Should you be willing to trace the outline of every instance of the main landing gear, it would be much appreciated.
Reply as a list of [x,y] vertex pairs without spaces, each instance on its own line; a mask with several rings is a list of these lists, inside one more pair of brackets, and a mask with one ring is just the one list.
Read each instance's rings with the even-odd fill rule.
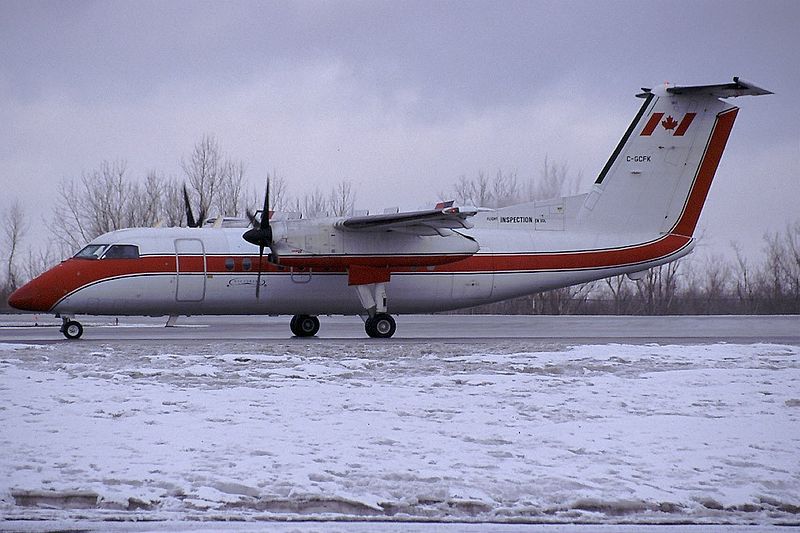
[[83,333],[83,328],[81,324],[77,321],[71,319],[71,318],[64,316],[62,319],[62,325],[60,329],[61,332],[67,339],[72,340],[77,339],[81,337]]
[[392,316],[386,313],[377,313],[373,316],[369,316],[365,321],[365,330],[368,335],[373,338],[390,338],[396,332],[396,323]]
[[294,315],[290,323],[290,328],[293,334],[298,337],[310,337],[316,335],[320,328],[320,321],[316,316],[302,315]]
[[370,283],[355,286],[361,304],[367,313],[367,317],[365,320],[365,330],[368,335],[373,338],[388,338],[392,337],[396,330],[396,323],[392,316],[387,313],[387,306],[386,283]]

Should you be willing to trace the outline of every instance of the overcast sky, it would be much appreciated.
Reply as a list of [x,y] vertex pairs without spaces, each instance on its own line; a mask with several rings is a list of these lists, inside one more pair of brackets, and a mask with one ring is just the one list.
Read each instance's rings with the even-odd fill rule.
[[286,177],[293,194],[351,179],[357,190],[357,207],[379,210],[385,207],[417,208],[435,200],[461,176],[515,170],[522,179],[537,175],[545,158],[567,164],[588,189],[641,104],[633,95],[641,88],[661,83],[692,84],[727,82],[737,74],[777,93],[773,96],[736,99],[741,109],[701,221],[707,246],[725,248],[732,239],[756,251],[765,232],[779,230],[800,217],[800,107],[797,102],[800,85],[800,1],[545,2],[160,2],[0,2],[0,207],[19,197],[35,223],[54,204],[57,182],[96,168],[102,160],[124,159],[137,180],[151,169],[181,178],[180,162],[204,133],[214,134],[225,152],[246,164],[248,180],[260,187],[268,171]]

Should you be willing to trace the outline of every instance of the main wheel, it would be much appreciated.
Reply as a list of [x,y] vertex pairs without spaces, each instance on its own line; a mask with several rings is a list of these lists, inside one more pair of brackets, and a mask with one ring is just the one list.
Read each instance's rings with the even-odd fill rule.
[[396,330],[396,322],[389,314],[383,313],[379,313],[372,317],[368,318],[365,323],[365,330],[368,335],[373,338],[388,338],[392,337]]
[[70,320],[65,323],[62,328],[61,331],[68,340],[77,339],[81,337],[83,333],[83,328],[81,324],[76,321]]
[[302,337],[308,337],[316,335],[319,331],[320,325],[319,319],[315,316],[303,315],[295,315],[291,320],[290,325],[290,329],[295,336]]

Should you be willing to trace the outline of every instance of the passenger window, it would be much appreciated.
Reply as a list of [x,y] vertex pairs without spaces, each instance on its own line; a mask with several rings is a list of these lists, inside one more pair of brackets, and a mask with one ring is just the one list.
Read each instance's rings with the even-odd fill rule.
[[139,259],[139,250],[137,246],[133,245],[111,245],[103,256],[103,259]]
[[246,257],[242,259],[242,269],[245,271],[250,271],[252,267],[252,263],[250,259]]
[[235,266],[234,259],[232,258],[226,258],[225,262],[225,266],[226,270],[230,271],[234,271],[233,270]]

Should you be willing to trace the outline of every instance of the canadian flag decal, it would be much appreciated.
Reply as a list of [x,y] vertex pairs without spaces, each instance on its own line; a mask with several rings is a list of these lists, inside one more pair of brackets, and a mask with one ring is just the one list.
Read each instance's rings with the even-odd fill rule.
[[649,136],[653,134],[660,124],[667,132],[672,132],[672,136],[683,136],[686,132],[697,114],[692,112],[686,113],[679,123],[671,114],[664,118],[664,113],[663,112],[653,113],[640,134],[640,136]]

